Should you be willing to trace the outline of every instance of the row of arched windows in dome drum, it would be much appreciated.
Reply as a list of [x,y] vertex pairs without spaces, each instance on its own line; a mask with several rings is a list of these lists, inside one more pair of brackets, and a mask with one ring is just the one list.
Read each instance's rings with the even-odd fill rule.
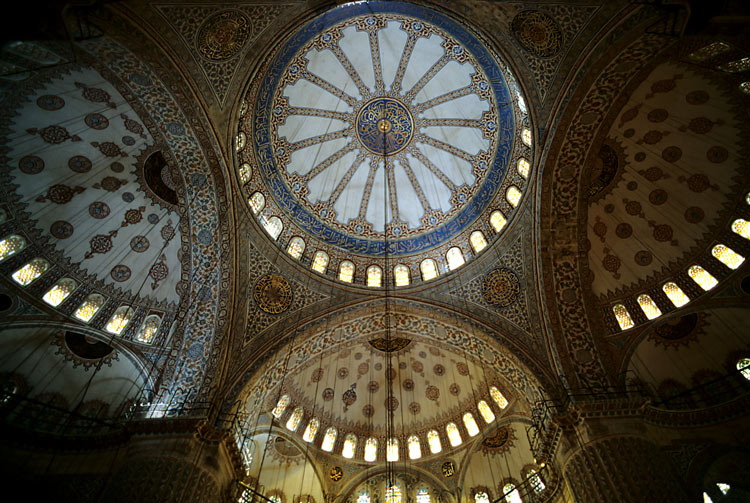
[[[349,433],[344,438],[341,451],[342,456],[350,459],[354,457],[359,440],[355,434]],[[407,454],[410,460],[422,458],[422,449],[420,439],[417,435],[412,435],[407,438]],[[364,442],[363,457],[366,462],[375,462],[378,456],[378,439],[371,437]],[[458,426],[453,422],[448,422],[445,427],[445,433],[451,446],[456,447],[462,444],[463,440]],[[285,424],[286,428],[293,432],[297,432],[304,414],[304,410],[302,406],[294,408]],[[316,418],[311,418],[306,425],[302,437],[303,441],[309,443],[314,441],[320,428],[320,421]],[[335,445],[338,434],[338,430],[334,427],[328,427],[325,432],[321,444],[321,449],[327,452],[331,452]],[[442,446],[438,430],[429,430],[426,436],[426,444],[433,455],[442,451]],[[386,460],[390,462],[399,461],[399,440],[395,438],[389,438],[385,450]],[[497,418],[486,400],[481,400],[476,404],[479,413],[486,424],[490,424]],[[478,435],[480,430],[472,412],[466,412],[462,417],[463,424],[470,437]],[[284,394],[278,401],[276,406],[271,412],[276,419],[281,418],[291,401],[290,395]],[[501,410],[508,406],[508,402],[504,395],[493,385],[489,390],[491,398]]]
[[[38,257],[29,261],[11,275],[12,279],[22,286],[28,286],[51,268],[50,263],[43,258]],[[52,307],[57,307],[65,301],[79,286],[78,281],[65,277],[57,281],[42,297],[42,300]],[[99,293],[93,293],[88,295],[73,313],[73,317],[85,323],[90,322],[106,302],[107,298]],[[130,322],[135,312],[132,306],[123,304],[117,308],[104,327],[106,331],[114,335],[120,335]],[[150,313],[143,321],[134,338],[137,342],[151,343],[162,321],[162,315],[157,313]],[[27,243],[23,237],[18,235],[10,235],[0,241],[0,262],[20,251],[26,247]]]
[[[746,258],[724,244],[717,244],[711,250],[712,256],[728,268],[734,270],[740,267]],[[718,284],[718,280],[700,265],[694,264],[688,268],[687,272],[689,277],[704,291],[709,291]],[[662,284],[662,290],[674,307],[679,308],[689,303],[690,299],[675,281],[670,281]],[[640,294],[636,300],[640,308],[648,320],[652,320],[662,315],[662,311],[651,297],[646,294]],[[635,326],[634,320],[624,304],[616,304],[611,308],[621,330],[626,330]],[[750,222],[743,219],[735,219],[730,227],[734,233],[750,241]],[[750,192],[746,198],[746,202],[750,205]]]

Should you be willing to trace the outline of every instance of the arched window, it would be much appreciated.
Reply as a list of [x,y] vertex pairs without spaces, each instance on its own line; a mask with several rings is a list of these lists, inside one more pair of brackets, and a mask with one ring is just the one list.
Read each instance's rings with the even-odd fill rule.
[[105,327],[106,331],[113,334],[118,335],[121,333],[128,324],[134,313],[134,310],[129,305],[123,305],[116,310]]
[[451,446],[456,447],[462,443],[462,439],[459,432],[458,428],[455,423],[451,422],[446,425],[446,432]]
[[703,492],[703,503],[713,503],[713,501],[710,497],[706,492]]
[[736,73],[745,71],[750,70],[750,57],[743,57],[743,58],[731,61],[727,63],[718,66],[717,68],[720,70],[731,73]]
[[519,492],[512,483],[507,483],[503,488],[503,492],[505,495],[505,501],[508,503],[523,503],[521,498]]
[[268,499],[273,503],[283,503],[280,495],[270,495]]
[[529,173],[530,169],[530,165],[529,161],[522,157],[517,161],[517,170],[520,175],[524,178],[528,178]]
[[506,199],[513,207],[517,207],[520,201],[522,194],[520,190],[514,185],[510,185],[506,191]]
[[530,147],[532,146],[532,135],[530,129],[526,128],[524,128],[521,134],[523,143]]
[[483,491],[478,491],[480,492],[475,493],[474,499],[476,503],[490,503],[489,497],[487,493]]
[[272,239],[276,240],[279,236],[283,229],[283,225],[279,217],[273,216],[267,219],[263,218],[261,219],[263,227]]
[[402,495],[400,485],[395,484],[386,490],[385,495],[385,503],[401,503],[402,499]]
[[500,210],[496,210],[491,213],[490,218],[490,223],[496,233],[499,233],[503,228],[506,224],[507,220]]
[[299,237],[293,237],[290,241],[287,249],[287,253],[293,258],[298,260],[302,255],[304,251],[305,247],[305,243],[303,239]]
[[699,265],[694,265],[689,268],[688,273],[691,278],[705,291],[709,290],[716,286],[718,282],[714,277]]
[[149,344],[159,328],[161,321],[161,316],[153,314],[146,317],[139,330],[135,338],[139,342]]
[[419,438],[415,435],[411,435],[407,440],[409,458],[413,460],[421,458],[421,448]]
[[427,433],[427,437],[429,448],[431,453],[434,454],[440,453],[442,449],[440,440],[438,432],[435,430],[431,430]]
[[394,267],[395,286],[404,286],[409,285],[410,281],[409,268],[405,265],[399,264]]
[[626,330],[633,327],[634,324],[630,315],[625,306],[621,304],[616,304],[612,309],[621,330]]
[[723,263],[723,264],[732,269],[737,269],[744,261],[744,257],[738,254],[728,247],[722,244],[720,244],[713,247],[712,252],[713,256]]
[[51,306],[55,307],[62,303],[75,289],[77,285],[76,281],[70,278],[63,278],[56,283],[43,297],[43,300]]
[[349,261],[345,260],[340,263],[339,272],[339,280],[349,283],[353,281],[355,271],[355,267],[353,263]]
[[370,462],[374,462],[377,457],[377,452],[378,444],[377,439],[369,437],[366,442],[364,452],[364,457],[365,461]]
[[345,436],[342,452],[342,456],[349,459],[353,458],[356,448],[357,442],[357,438],[354,434],[350,433]]
[[446,254],[446,258],[448,263],[448,268],[452,271],[457,269],[462,266],[466,262],[461,251],[459,247],[453,247],[448,250]]
[[668,282],[663,285],[663,290],[668,298],[673,303],[675,307],[681,307],[688,303],[691,300],[684,293],[676,283],[672,282]]
[[529,469],[527,476],[530,484],[534,492],[537,494],[541,493],[546,487],[543,481],[538,473],[533,469]]
[[49,269],[50,265],[45,259],[39,258],[35,258],[23,266],[23,267],[12,274],[13,279],[22,286],[26,286],[36,279]]
[[746,239],[750,239],[750,223],[746,220],[742,219],[738,219],[733,222],[732,227],[732,231]]
[[429,490],[425,487],[421,487],[417,490],[416,497],[416,503],[430,503],[430,497]]
[[314,257],[312,265],[312,269],[317,272],[321,274],[325,274],[329,260],[329,256],[323,251],[317,251]]
[[389,462],[395,462],[399,460],[399,444],[398,439],[394,438],[390,438],[387,443],[386,456],[386,460]]
[[303,407],[296,407],[290,416],[286,424],[287,429],[294,432],[298,427],[303,415],[304,411]]
[[324,437],[321,447],[321,449],[327,452],[331,452],[334,446],[337,434],[337,430],[333,427],[329,427],[326,431]]
[[503,409],[507,407],[508,403],[507,399],[504,396],[494,385],[490,389],[490,394],[492,398],[498,406],[499,408]]
[[721,492],[724,496],[728,493],[731,488],[732,487],[728,484],[724,483],[716,483],[717,487]]
[[90,321],[93,317],[105,303],[105,298],[101,295],[95,293],[89,295],[83,303],[78,308],[74,313],[74,317],[86,323]]
[[472,414],[468,412],[463,415],[463,421],[466,428],[470,436],[473,437],[479,433],[479,429],[477,424]]
[[363,489],[360,493],[357,498],[356,503],[370,503],[370,497],[369,492],[365,489]]
[[483,418],[488,425],[495,420],[495,416],[489,405],[483,400],[478,401],[478,409]]
[[239,171],[240,179],[242,184],[248,182],[252,174],[252,170],[250,165],[248,163],[244,163],[240,166]]
[[366,272],[367,278],[367,286],[373,288],[382,287],[382,269],[376,265],[372,265],[367,268]]
[[479,253],[486,248],[487,244],[485,237],[481,231],[478,230],[471,233],[470,238],[470,242],[473,249],[475,253]]
[[319,427],[319,422],[316,418],[312,418],[308,423],[303,434],[303,441],[308,442],[312,442],[315,437]]
[[651,298],[651,297],[645,294],[641,294],[637,299],[639,305],[648,319],[651,320],[660,316],[662,313],[658,307]]
[[433,259],[424,259],[420,264],[420,269],[423,281],[428,281],[436,278],[438,274],[436,264]]
[[250,196],[249,201],[250,206],[253,214],[258,215],[262,211],[265,206],[265,196],[260,192],[255,192]]
[[737,361],[736,367],[739,372],[740,371],[743,376],[748,380],[750,380],[750,358],[742,358]]
[[0,240],[0,261],[1,261],[11,256],[21,250],[26,246],[26,242],[24,238],[20,236],[16,235],[12,235]]
[[528,112],[527,107],[525,101],[518,90],[516,90],[517,101],[519,108],[523,114],[527,114]]
[[285,395],[281,396],[277,403],[276,407],[273,409],[272,414],[275,418],[279,419],[283,414],[290,401],[290,396],[285,394]]
[[239,133],[236,138],[236,150],[238,151],[244,148],[244,147],[246,143],[246,136],[244,132],[239,132]]

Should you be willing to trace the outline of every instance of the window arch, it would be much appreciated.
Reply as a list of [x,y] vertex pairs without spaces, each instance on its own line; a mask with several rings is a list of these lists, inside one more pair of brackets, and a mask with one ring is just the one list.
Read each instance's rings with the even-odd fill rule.
[[45,293],[43,300],[48,304],[56,308],[60,304],[76,289],[77,285],[76,281],[70,278],[63,278],[56,283],[50,290]]
[[691,300],[684,293],[676,283],[672,282],[668,282],[663,285],[663,290],[668,298],[673,303],[675,307],[681,307],[688,303]]
[[644,293],[637,298],[637,302],[648,319],[651,320],[656,318],[662,315],[661,311],[652,299],[652,298]]
[[395,484],[386,490],[385,495],[385,503],[402,503],[402,496],[401,489],[399,484]]
[[499,408],[503,409],[507,407],[508,403],[507,399],[504,396],[494,385],[490,389],[490,394],[492,398],[498,406]]
[[487,492],[481,491],[479,491],[475,493],[474,498],[474,502],[477,503],[490,503],[489,494],[488,496]]
[[243,163],[239,169],[240,180],[242,184],[248,182],[252,174],[252,169],[249,163]]
[[455,423],[451,422],[446,425],[446,432],[451,446],[456,447],[462,443],[462,439],[458,428]]
[[283,224],[280,218],[276,216],[271,216],[269,219],[262,218],[262,224],[264,228],[271,238],[275,240],[279,237],[283,229]]
[[475,436],[479,433],[479,429],[477,424],[473,416],[469,411],[463,415],[463,421],[467,431],[471,437]]
[[99,294],[94,293],[89,295],[86,299],[78,308],[74,313],[74,317],[84,322],[88,323],[105,303],[105,297]]
[[424,259],[420,264],[420,269],[423,281],[428,281],[433,279],[437,277],[438,275],[437,267],[435,261],[432,259]]
[[256,191],[250,197],[248,201],[252,210],[253,214],[257,216],[261,212],[265,206],[265,197],[263,193]]
[[530,164],[528,160],[522,157],[518,159],[517,166],[517,171],[523,178],[527,179],[530,171]]
[[746,220],[742,219],[738,219],[733,222],[731,227],[733,232],[737,234],[746,239],[750,239],[750,223]]
[[736,367],[738,371],[742,374],[745,379],[750,380],[750,358],[742,358],[737,361]]
[[529,483],[534,493],[539,494],[543,491],[546,487],[540,475],[539,475],[534,468],[530,468],[527,473],[527,478],[529,479]]
[[283,414],[290,401],[290,396],[286,394],[281,396],[277,403],[276,407],[272,410],[272,414],[275,418],[279,419]]
[[373,288],[377,288],[382,286],[382,269],[376,265],[372,265],[367,268],[366,272],[367,280],[367,286]]
[[305,244],[304,240],[300,237],[295,236],[291,239],[287,248],[287,253],[293,258],[299,260],[303,253],[305,249]]
[[407,440],[409,458],[413,460],[421,458],[421,448],[419,438],[415,435],[411,435]]
[[353,458],[354,456],[357,444],[357,437],[352,433],[348,433],[345,438],[342,450],[342,456],[349,459]]
[[531,148],[532,144],[532,137],[531,130],[527,128],[524,128],[521,134],[523,143]]
[[368,462],[372,462],[376,461],[378,444],[377,439],[373,437],[369,437],[366,442],[364,452],[364,459]]
[[622,331],[633,327],[634,325],[633,321],[628,311],[623,304],[616,304],[612,309],[616,319]]
[[410,281],[410,277],[409,268],[403,264],[399,264],[394,267],[395,286],[405,286],[409,285]]
[[438,432],[435,430],[430,430],[427,434],[428,443],[431,454],[436,454],[441,452],[442,448]]
[[153,313],[145,318],[135,338],[136,341],[148,344],[151,342],[159,327],[161,322],[161,316]]
[[331,452],[333,449],[337,435],[337,431],[335,427],[329,427],[326,431],[322,442],[321,449],[327,452]]
[[26,246],[26,242],[24,238],[18,235],[12,235],[0,240],[0,261],[1,261],[11,256],[21,250]]
[[327,266],[329,261],[329,257],[326,252],[322,251],[317,251],[315,255],[311,266],[313,270],[321,274],[326,274]]
[[298,427],[304,413],[304,409],[301,407],[296,407],[290,416],[286,424],[286,428],[292,432],[296,431]]
[[448,265],[449,270],[453,271],[461,267],[466,262],[460,248],[456,247],[451,247],[446,253],[446,258]]
[[312,418],[308,423],[303,434],[303,441],[308,442],[308,443],[313,441],[319,428],[319,422],[316,418]]
[[357,498],[356,503],[370,503],[370,497],[369,493],[366,489],[362,489],[360,493]]
[[505,495],[505,501],[508,503],[523,503],[519,493],[518,489],[516,489],[515,485],[511,483],[506,483],[503,488],[503,492]]
[[243,149],[246,143],[246,136],[244,132],[239,132],[236,138],[236,150],[239,151]]
[[355,266],[351,261],[345,260],[340,263],[339,270],[339,280],[349,283],[353,282],[355,271]]
[[730,248],[723,244],[719,244],[713,247],[712,252],[713,256],[723,263],[723,264],[732,269],[737,269],[744,261],[744,257],[735,252]]
[[521,191],[514,185],[510,185],[506,191],[506,199],[513,207],[517,207],[519,203],[522,196]]
[[480,230],[476,230],[471,233],[470,238],[470,242],[473,249],[475,253],[478,253],[485,249],[487,245],[487,242],[484,235]]
[[491,213],[490,218],[490,223],[496,233],[499,233],[503,228],[506,224],[507,220],[500,210],[496,210]]
[[495,420],[495,416],[489,405],[483,400],[478,401],[478,409],[481,415],[487,424],[491,423]]
[[689,268],[688,273],[691,278],[705,291],[709,290],[716,286],[718,282],[714,277],[699,265],[694,265]]
[[389,462],[397,462],[399,459],[399,443],[397,438],[390,438],[387,443],[386,454],[386,460]]
[[123,305],[116,310],[105,327],[106,331],[113,334],[118,335],[121,333],[128,324],[134,313],[133,307],[127,305]]
[[423,486],[418,489],[416,493],[416,503],[430,503],[431,500],[429,490],[425,487]]
[[50,268],[49,262],[42,258],[35,258],[26,264],[21,268],[12,274],[12,278],[19,284],[22,286],[26,286],[35,280]]

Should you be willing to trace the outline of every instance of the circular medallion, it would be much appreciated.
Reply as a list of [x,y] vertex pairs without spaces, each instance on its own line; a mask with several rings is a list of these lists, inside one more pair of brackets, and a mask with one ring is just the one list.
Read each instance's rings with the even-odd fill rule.
[[62,220],[59,220],[52,223],[50,227],[50,232],[55,238],[60,239],[66,239],[72,236],[74,229],[73,225],[66,221]]
[[523,48],[537,57],[550,57],[556,55],[562,46],[563,38],[562,32],[557,24],[552,17],[542,11],[534,10],[525,10],[516,15],[512,21],[511,26],[514,35]]
[[196,45],[201,54],[209,60],[219,61],[228,59],[234,56],[243,48],[249,37],[252,26],[250,20],[238,10],[228,10],[208,17],[200,28],[196,37]]
[[23,173],[28,174],[38,174],[44,169],[45,163],[39,156],[29,155],[25,156],[19,160],[19,168]]
[[362,106],[356,120],[356,128],[357,136],[364,147],[372,153],[378,155],[394,155],[401,151],[409,145],[412,137],[414,126],[410,112],[402,103],[395,99],[384,97],[377,97]]
[[511,269],[505,268],[499,268],[490,272],[484,279],[482,286],[482,295],[486,303],[494,306],[505,307],[512,305],[517,301],[520,293],[520,282],[516,274]]
[[291,285],[281,276],[273,273],[262,277],[256,284],[254,290],[254,297],[255,301],[262,310],[271,314],[278,314],[284,312],[290,307],[293,300],[293,295]]

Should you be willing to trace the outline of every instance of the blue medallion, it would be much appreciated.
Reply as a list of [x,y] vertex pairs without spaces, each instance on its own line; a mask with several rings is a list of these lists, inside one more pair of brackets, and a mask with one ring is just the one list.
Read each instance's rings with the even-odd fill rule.
[[394,155],[404,149],[410,142],[414,128],[410,113],[404,105],[395,99],[384,97],[378,97],[365,104],[361,109],[357,117],[356,126],[356,132],[363,146],[376,155]]

